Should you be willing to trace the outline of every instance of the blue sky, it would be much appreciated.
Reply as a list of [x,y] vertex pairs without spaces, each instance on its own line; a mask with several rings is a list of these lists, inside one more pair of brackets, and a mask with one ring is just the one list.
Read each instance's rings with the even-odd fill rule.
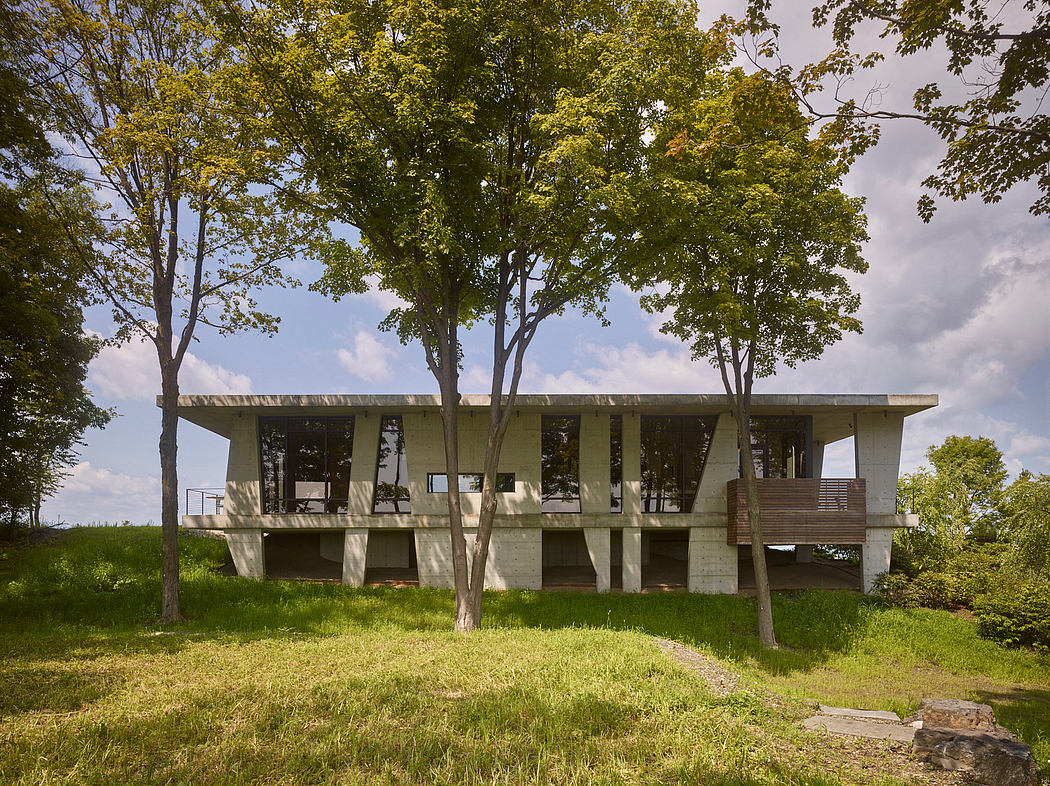
[[[1016,188],[999,204],[941,202],[932,223],[924,226],[914,211],[922,180],[939,161],[942,142],[920,124],[902,120],[885,124],[881,144],[857,163],[844,188],[867,199],[870,241],[864,250],[871,269],[854,283],[862,298],[863,335],[850,335],[818,360],[759,382],[757,392],[938,393],[942,406],[906,420],[901,472],[921,466],[926,449],[950,434],[986,435],[997,441],[1013,474],[1023,467],[1050,474],[1050,223],[1026,212],[1035,192],[1031,186]],[[223,338],[203,327],[181,374],[182,393],[412,393],[437,391],[418,345],[403,346],[376,327],[392,304],[388,294],[375,291],[336,303],[306,289],[261,292],[259,304],[283,319],[275,339],[252,334]],[[79,463],[56,498],[44,504],[43,518],[73,523],[159,521],[159,412],[154,403],[160,384],[152,345],[134,343],[104,350],[91,365],[88,382],[99,404],[115,407],[119,415],[104,431],[89,432]],[[658,321],[639,310],[636,296],[617,288],[610,303],[611,328],[571,313],[545,324],[531,347],[522,392],[720,392],[722,385],[711,367],[691,361],[685,346],[658,333]],[[180,487],[222,486],[225,476],[227,441],[188,423],[181,423],[179,439]],[[890,63],[868,81],[883,85],[883,107],[907,109],[914,86],[939,76],[944,59],[930,53]],[[783,18],[786,57],[797,62],[828,46],[824,34],[808,28],[808,13]],[[484,332],[467,337],[463,391],[487,392],[488,343]],[[852,445],[838,442],[825,456],[825,476],[852,476]],[[107,308],[90,310],[87,327],[104,335],[112,334]],[[705,7],[705,23],[724,11],[740,13],[735,3]],[[293,271],[306,283],[318,277],[320,270],[303,264]],[[869,85],[858,80],[855,94],[863,95]]]

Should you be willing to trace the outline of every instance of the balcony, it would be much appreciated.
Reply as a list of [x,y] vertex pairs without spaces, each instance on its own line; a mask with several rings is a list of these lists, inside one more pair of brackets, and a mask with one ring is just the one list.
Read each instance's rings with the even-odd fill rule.
[[[757,479],[761,511],[763,540],[766,545],[817,544],[860,544],[865,542],[866,514],[866,485],[864,479],[808,479]],[[731,545],[750,545],[750,537],[744,479],[734,479],[727,483],[727,501],[728,515],[727,542]]]
[[219,515],[223,514],[225,488],[186,488],[185,515],[190,516]]

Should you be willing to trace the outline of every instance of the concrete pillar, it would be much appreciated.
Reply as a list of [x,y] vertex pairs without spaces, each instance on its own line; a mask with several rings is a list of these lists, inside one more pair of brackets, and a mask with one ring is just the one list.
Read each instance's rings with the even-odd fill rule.
[[622,536],[622,591],[633,593],[640,592],[642,585],[642,532],[640,528],[624,528]]
[[897,487],[903,427],[903,415],[882,411],[858,413],[854,417],[854,434],[856,477],[866,479],[866,505],[868,514],[895,514]]
[[579,472],[581,503],[581,512],[585,514],[590,513],[606,514],[610,512],[610,430],[608,414],[588,413],[581,414],[580,429],[580,463]]
[[348,513],[353,514],[370,514],[372,510],[373,498],[376,475],[376,463],[380,424],[380,412],[358,413],[355,417],[354,435],[348,499]]
[[590,558],[596,573],[596,588],[598,593],[606,593],[610,591],[611,585],[611,532],[609,528],[584,528],[584,534]]
[[368,528],[346,528],[344,536],[343,563],[342,574],[342,583],[351,586],[362,586],[364,582],[367,552]]
[[725,528],[720,527],[691,527],[689,531],[688,562],[688,588],[690,592],[713,594],[735,594],[738,590],[738,570],[737,547],[727,545]]
[[813,559],[813,545],[804,545],[800,544],[795,546],[795,559],[796,563],[811,563]]
[[254,529],[227,529],[224,533],[235,565],[239,576],[258,579],[264,578],[265,572],[263,534],[262,530]]
[[223,512],[232,515],[259,515],[261,511],[261,474],[257,417],[241,412],[233,421],[233,426],[231,431]]
[[622,419],[623,432],[622,437],[623,456],[622,461],[622,507],[624,515],[636,514],[641,513],[641,509],[640,416],[636,413],[624,412]]
[[875,580],[878,575],[889,571],[893,536],[893,529],[888,527],[868,527],[866,531],[866,541],[862,547],[862,556],[861,563],[863,583],[863,592],[870,593],[873,589]]
[[[726,484],[739,476],[739,469],[736,424],[734,418],[728,413],[719,414],[705,464],[691,512],[696,513],[715,513],[726,515],[727,511]],[[723,529],[722,534],[724,541],[726,534]]]

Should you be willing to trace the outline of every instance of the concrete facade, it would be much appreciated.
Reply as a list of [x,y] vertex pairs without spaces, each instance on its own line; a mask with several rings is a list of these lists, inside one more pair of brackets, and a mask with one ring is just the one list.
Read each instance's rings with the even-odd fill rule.
[[[721,395],[661,396],[522,396],[518,397],[499,463],[499,473],[514,473],[514,491],[500,493],[486,570],[486,586],[496,589],[544,587],[544,531],[580,530],[583,538],[562,555],[547,547],[547,564],[593,567],[596,592],[607,592],[619,585],[625,593],[643,590],[643,568],[651,563],[646,532],[682,530],[685,585],[695,593],[737,593],[737,546],[727,544],[727,482],[737,477],[739,464],[735,426]],[[265,532],[296,530],[320,533],[321,557],[343,561],[342,581],[361,586],[369,569],[415,570],[420,586],[451,587],[453,580],[446,494],[428,491],[428,473],[444,473],[444,441],[436,396],[182,396],[180,416],[230,439],[223,514],[183,517],[183,526],[224,531],[239,575],[265,577]],[[936,396],[857,396],[755,395],[752,414],[808,416],[811,425],[808,473],[821,478],[825,445],[853,436],[857,477],[865,478],[867,526],[861,546],[864,590],[869,591],[877,575],[888,569],[893,529],[914,525],[914,518],[894,513],[904,417],[936,405]],[[354,415],[353,445],[346,513],[263,513],[258,417],[262,416]],[[662,414],[717,415],[692,509],[681,513],[642,513],[641,416]],[[542,513],[541,424],[545,414],[578,416],[580,513]],[[396,414],[402,417],[411,513],[372,514],[381,417]],[[488,425],[487,396],[463,396],[459,432],[460,471],[481,473]],[[614,414],[622,420],[622,513],[610,513],[610,420]],[[476,523],[480,494],[462,493],[465,524]],[[383,539],[378,533],[393,531],[412,532],[409,538]],[[811,559],[812,549],[799,546],[798,561]],[[467,529],[469,560],[475,530]]]

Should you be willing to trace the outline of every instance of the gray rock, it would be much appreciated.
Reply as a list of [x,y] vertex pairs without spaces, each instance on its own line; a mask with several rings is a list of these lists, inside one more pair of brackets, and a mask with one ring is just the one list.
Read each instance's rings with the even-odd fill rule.
[[922,715],[923,727],[954,729],[976,729],[989,730],[995,728],[994,713],[989,705],[954,699],[923,699],[920,705]]
[[1039,769],[1029,747],[1023,743],[979,732],[968,731],[936,744],[927,759],[947,770],[959,770],[968,772],[976,783],[988,786],[1036,786],[1039,782]]
[[812,730],[820,729],[831,733],[850,736],[889,740],[900,742],[911,742],[916,730],[910,727],[894,723],[879,722],[874,720],[818,715],[807,719],[802,722],[804,728]]
[[853,718],[879,720],[896,723],[900,723],[900,717],[895,713],[886,711],[853,709],[819,705],[820,712],[826,715]]

